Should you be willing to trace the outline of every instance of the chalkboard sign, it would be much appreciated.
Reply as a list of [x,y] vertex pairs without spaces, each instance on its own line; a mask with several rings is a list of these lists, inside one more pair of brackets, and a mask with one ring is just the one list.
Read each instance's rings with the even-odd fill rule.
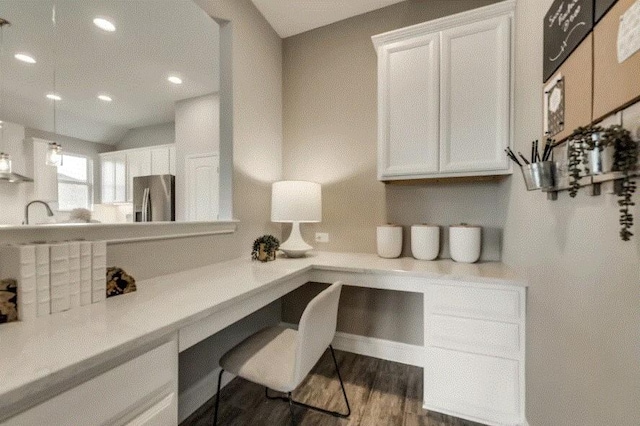
[[594,0],[555,0],[546,15],[544,21],[544,81],[547,81],[592,30],[593,26]]
[[599,22],[600,20],[606,13],[617,1],[618,0],[595,0],[595,23]]

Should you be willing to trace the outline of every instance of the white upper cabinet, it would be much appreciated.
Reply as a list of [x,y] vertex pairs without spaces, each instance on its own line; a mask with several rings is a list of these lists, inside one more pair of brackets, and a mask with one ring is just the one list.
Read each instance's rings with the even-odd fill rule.
[[151,175],[159,175],[170,174],[170,149],[167,147],[161,147],[159,148],[152,148],[150,152],[151,158]]
[[101,202],[105,204],[114,203],[122,203],[126,201],[126,154],[120,151],[100,154],[101,164],[102,186],[101,190],[102,197]]
[[512,72],[513,49],[512,40],[512,24],[515,2],[510,0],[504,2],[372,37],[378,56],[378,180],[416,179],[510,174],[512,170],[503,150],[512,143],[512,96],[513,79]]
[[385,83],[378,86],[380,106],[379,119],[379,171],[386,177],[438,172],[439,128],[439,34],[429,34],[385,45],[380,49],[379,66],[380,80]]
[[133,177],[148,176],[152,174],[151,171],[152,168],[151,163],[151,149],[135,149],[127,152],[126,156],[127,168],[127,202],[133,202]]

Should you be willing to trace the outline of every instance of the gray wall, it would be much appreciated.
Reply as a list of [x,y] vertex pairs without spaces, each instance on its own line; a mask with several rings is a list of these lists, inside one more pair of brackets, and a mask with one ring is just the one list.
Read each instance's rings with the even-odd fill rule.
[[169,144],[173,144],[175,141],[175,126],[173,122],[165,123],[131,129],[124,136],[116,145],[116,150],[122,150]]
[[[323,183],[323,221],[318,224],[304,224],[303,235],[311,242],[316,231],[329,233],[330,243],[314,245],[321,250],[376,253],[376,226],[390,221],[405,225],[426,222],[444,225],[464,222],[487,226],[483,258],[499,260],[502,229],[505,215],[497,206],[499,199],[497,184],[463,184],[422,187],[406,187],[386,186],[376,180],[377,148],[377,58],[371,39],[373,35],[493,3],[493,0],[430,0],[404,2],[285,39],[284,44],[284,130],[283,167],[285,178],[311,180]],[[339,330],[384,339],[395,339],[405,343],[422,344],[423,338],[422,317],[416,314],[416,307],[422,304],[421,296],[414,294],[396,294],[386,291],[361,290],[357,292],[346,292],[342,299]],[[306,297],[288,297],[283,302],[283,319],[294,319],[306,301]],[[442,255],[449,256],[445,238]],[[404,255],[410,255],[407,239]],[[289,233],[289,227],[284,227],[284,234]]]
[[[636,237],[630,242],[620,242],[616,198],[611,195],[592,197],[582,194],[571,200],[565,191],[556,202],[546,201],[544,194],[526,192],[521,177],[515,175],[501,186],[506,219],[503,255],[504,261],[515,268],[529,280],[527,346],[527,414],[530,425],[640,425],[640,240],[639,223],[635,224]],[[519,0],[517,8],[516,63],[516,148],[524,151],[528,141],[539,138],[542,126],[542,20],[553,0]],[[634,214],[639,218],[640,210],[636,204]]]
[[[490,2],[478,1],[425,0],[405,2],[284,40],[284,177],[316,180],[323,183],[324,222],[306,228],[308,238],[315,230],[329,232],[331,242],[318,249],[375,252],[375,225],[390,220],[407,224],[424,221],[448,224],[464,220],[496,229],[495,242],[484,251],[494,256],[501,247],[502,259],[529,280],[527,344],[527,419],[532,426],[555,425],[640,425],[640,290],[640,237],[626,243],[619,241],[616,199],[610,195],[570,199],[564,192],[556,202],[547,201],[544,194],[526,192],[520,174],[515,174],[501,183],[444,185],[421,187],[385,187],[376,181],[376,58],[369,36]],[[523,151],[529,141],[540,138],[542,129],[542,21],[553,0],[518,0],[516,22],[516,126],[515,147]],[[377,307],[386,302],[366,298],[351,318],[352,322],[365,320],[370,326],[365,334],[378,337],[388,335],[383,323],[413,326],[404,312],[418,305],[409,301],[387,303],[394,310],[367,310],[367,303]],[[283,317],[294,321],[302,303],[292,298],[283,300]],[[318,291],[311,286],[302,291]],[[414,339],[404,334],[405,341]],[[633,213],[640,214],[638,205]]]

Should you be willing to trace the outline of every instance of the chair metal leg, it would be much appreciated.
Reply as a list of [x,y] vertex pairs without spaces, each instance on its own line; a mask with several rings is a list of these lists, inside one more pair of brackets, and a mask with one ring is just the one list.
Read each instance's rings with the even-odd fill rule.
[[296,426],[295,417],[293,407],[293,402],[291,394],[291,392],[288,392],[288,399],[290,412],[291,418],[291,424],[292,426]]
[[334,411],[327,410],[322,408],[313,406],[300,402],[296,401],[291,398],[291,393],[289,393],[287,398],[281,396],[277,396],[273,397],[269,395],[268,388],[265,388],[265,394],[267,398],[273,400],[277,399],[285,401],[288,401],[290,405],[294,405],[299,406],[326,414],[341,418],[348,418],[351,413],[351,409],[348,400],[345,387],[340,373],[339,368],[333,347],[329,345],[330,350],[334,363],[336,370],[340,383],[345,403],[347,407],[347,413],[345,414]]
[[217,426],[218,414],[219,405],[220,397],[221,381],[224,370],[225,369],[221,369],[218,379],[216,397],[213,426]]

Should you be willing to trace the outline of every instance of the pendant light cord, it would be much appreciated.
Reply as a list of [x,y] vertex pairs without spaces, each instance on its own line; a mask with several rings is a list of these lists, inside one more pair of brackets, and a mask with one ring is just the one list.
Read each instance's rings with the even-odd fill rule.
[[2,60],[4,52],[4,29],[5,25],[8,25],[8,21],[0,20],[0,153],[4,153],[5,146],[4,139],[5,128],[6,124],[2,119],[3,115],[4,99],[4,69]]
[[56,10],[56,5],[54,1],[52,8],[52,21],[54,34],[53,41],[54,39],[53,48],[53,96],[54,94],[53,105],[53,133],[57,139],[57,100],[55,97],[59,95],[57,95],[57,82],[56,78],[57,68],[57,33]]

